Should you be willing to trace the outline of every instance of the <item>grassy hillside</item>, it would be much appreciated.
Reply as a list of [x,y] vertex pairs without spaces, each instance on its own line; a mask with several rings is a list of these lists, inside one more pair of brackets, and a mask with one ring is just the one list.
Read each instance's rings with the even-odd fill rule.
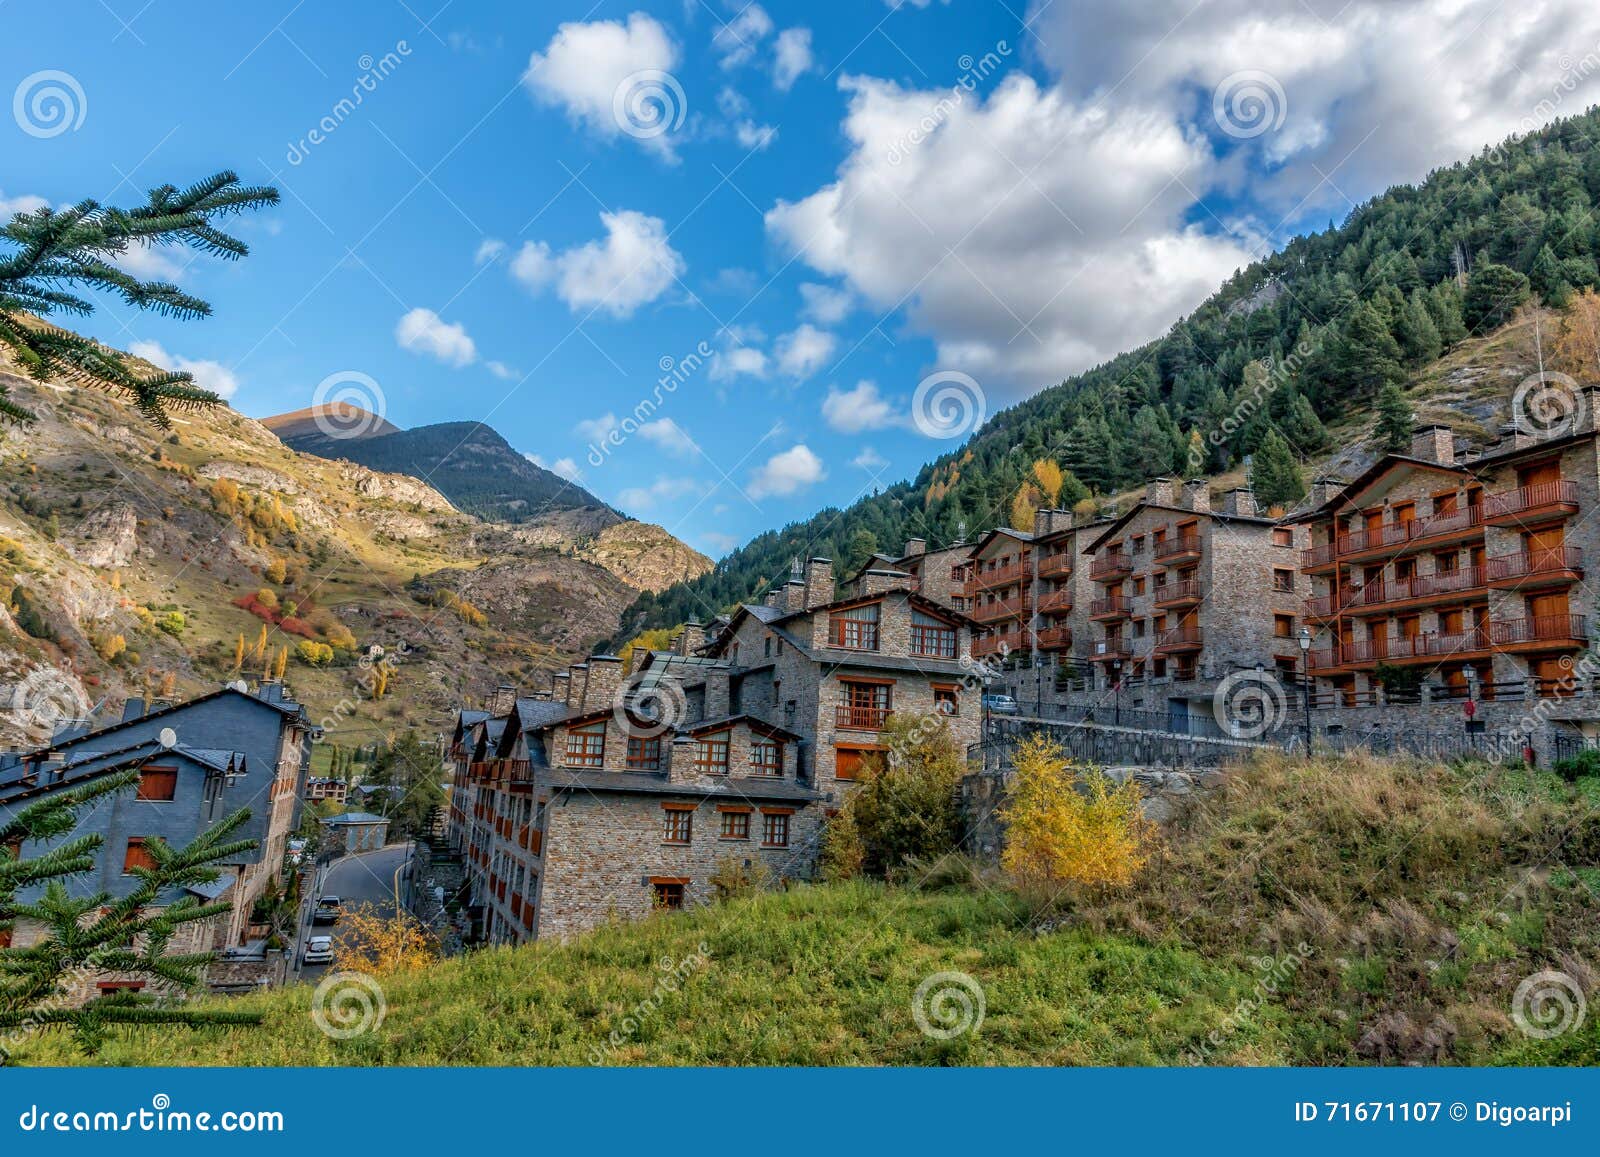
[[[802,887],[595,932],[572,942],[483,951],[422,972],[381,978],[388,1010],[381,1028],[349,1040],[330,1040],[313,1024],[311,990],[287,989],[230,1003],[264,1013],[262,1029],[120,1032],[97,1061],[109,1064],[1127,1064],[1592,1063],[1600,1043],[1597,1020],[1548,1041],[1525,1036],[1512,1021],[1513,992],[1526,976],[1554,968],[1593,993],[1600,951],[1600,778],[1569,785],[1553,775],[1481,766],[1455,769],[1359,761],[1293,762],[1279,759],[1249,766],[1185,822],[1128,895],[1074,901],[1040,914],[992,878],[923,888],[860,883]],[[926,977],[950,970],[968,974],[984,994],[982,1026],[944,1041],[922,1033],[914,1015],[915,994]],[[34,1037],[18,1055],[22,1064],[77,1062],[63,1038]]]

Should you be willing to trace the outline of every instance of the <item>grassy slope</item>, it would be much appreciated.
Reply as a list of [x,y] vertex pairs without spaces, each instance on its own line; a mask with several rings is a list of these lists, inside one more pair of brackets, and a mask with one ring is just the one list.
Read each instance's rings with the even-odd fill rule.
[[[481,952],[417,974],[384,978],[389,1014],[381,1030],[343,1043],[326,1039],[311,1022],[312,992],[293,988],[239,1001],[268,1017],[261,1031],[121,1032],[99,1059],[111,1064],[586,1064],[653,990],[663,961],[680,962],[704,946],[710,960],[604,1059],[611,1064],[1187,1064],[1213,1030],[1212,1063],[1593,1063],[1600,1050],[1600,1023],[1543,1043],[1519,1034],[1508,1015],[1517,982],[1540,969],[1564,969],[1593,992],[1600,953],[1600,779],[1568,785],[1551,775],[1517,770],[1425,768],[1356,760],[1310,765],[1279,760],[1246,768],[1178,831],[1129,895],[1052,915],[1043,933],[1017,898],[987,885],[927,892],[860,883],[810,887],[599,931],[570,943]],[[953,969],[971,974],[987,992],[982,1030],[942,1043],[920,1034],[911,1015],[913,993],[928,974]],[[1242,1001],[1261,999],[1262,956],[1280,958],[1303,941],[1313,950],[1250,1018],[1224,1026]],[[77,1060],[63,1038],[35,1039],[19,1055],[24,1064]]]

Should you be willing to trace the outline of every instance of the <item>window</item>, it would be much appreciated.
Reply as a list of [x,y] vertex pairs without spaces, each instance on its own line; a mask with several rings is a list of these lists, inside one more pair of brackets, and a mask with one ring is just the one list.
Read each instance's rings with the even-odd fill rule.
[[727,775],[729,768],[729,732],[716,732],[696,738],[695,760],[694,764],[696,771],[702,774]]
[[943,685],[935,685],[932,690],[935,713],[953,717],[959,715],[959,691],[955,686]]
[[605,723],[601,722],[578,728],[572,728],[567,731],[566,761],[570,766],[598,768],[603,766],[604,758]]
[[787,847],[789,842],[789,828],[790,812],[763,811],[763,825],[762,846],[767,847]]
[[782,775],[782,746],[778,741],[771,739],[757,739],[752,743],[750,761],[751,771],[753,775],[777,777]]
[[9,841],[5,845],[0,845],[10,856],[13,861],[20,860],[22,853],[22,840],[20,838]]
[[1132,595],[1136,597],[1145,595],[1145,577],[1141,575],[1133,577],[1132,588]]
[[651,883],[653,891],[653,908],[678,910],[684,908],[685,889],[687,881],[682,879],[652,878]]
[[1146,621],[1143,619],[1131,619],[1132,627],[1132,638],[1139,639],[1145,637],[1146,627]]
[[839,746],[835,753],[835,777],[842,780],[854,780],[860,777],[864,763],[881,749],[874,747],[850,746]]
[[125,993],[133,994],[139,992],[145,988],[146,982],[142,981],[107,981],[97,983],[97,990],[101,996],[110,996]]
[[140,773],[136,796],[138,801],[169,802],[174,800],[178,775],[176,767],[156,766],[145,766]]
[[661,752],[661,741],[659,737],[649,737],[629,736],[626,765],[631,770],[659,771],[662,765]]
[[663,805],[664,824],[663,843],[685,845],[691,842],[692,833],[693,805],[670,805]]
[[890,712],[890,685],[886,683],[877,683],[842,681],[840,687],[841,701],[836,710],[835,726],[849,729],[879,731],[885,726]]
[[1282,593],[1293,593],[1295,575],[1293,569],[1281,568],[1273,568],[1273,586],[1275,591]]
[[879,643],[879,628],[880,604],[872,603],[835,612],[830,618],[829,643],[834,646],[860,650],[877,650]]
[[750,814],[749,809],[734,809],[726,808],[720,810],[719,838],[727,840],[745,840],[749,838],[749,826]]
[[1273,619],[1275,637],[1282,638],[1290,638],[1294,636],[1294,616],[1284,614],[1274,614]]
[[772,653],[772,636],[769,635],[764,638],[764,657],[770,657]]
[[123,868],[123,875],[129,874],[136,868],[154,869],[155,861],[146,847],[146,837],[130,837],[127,844]]
[[1293,543],[1293,533],[1291,529],[1287,528],[1274,528],[1272,531],[1272,545],[1278,547],[1292,547]]
[[950,624],[914,608],[912,612],[912,620],[910,644],[912,653],[921,656],[951,659],[956,657],[956,631]]

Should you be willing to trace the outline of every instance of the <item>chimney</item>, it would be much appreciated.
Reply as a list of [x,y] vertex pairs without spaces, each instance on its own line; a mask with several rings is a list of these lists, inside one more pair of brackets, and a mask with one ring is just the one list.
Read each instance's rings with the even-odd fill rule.
[[726,668],[709,668],[706,673],[704,697],[704,718],[709,720],[723,718],[731,713],[731,674]]
[[785,613],[795,613],[805,609],[805,585],[803,581],[795,580],[789,580],[782,589],[780,604]]
[[1453,433],[1449,427],[1441,424],[1425,424],[1416,426],[1413,431],[1410,455],[1415,458],[1451,466],[1455,460],[1454,440]]
[[569,665],[570,680],[568,686],[568,696],[567,703],[568,707],[574,710],[581,710],[586,697],[588,669],[586,665],[580,663]]
[[909,558],[922,555],[926,553],[927,541],[923,538],[911,538],[906,541],[904,551],[904,557]]
[[696,775],[695,760],[697,745],[693,737],[686,734],[676,734],[671,737],[667,768],[667,776],[670,781],[678,782],[690,780]]
[[570,706],[571,701],[570,694],[570,671],[557,671],[552,674],[551,700]]
[[1183,489],[1183,500],[1181,504],[1183,508],[1198,513],[1209,512],[1211,508],[1209,488],[1206,478],[1196,478],[1185,482]]
[[831,560],[824,558],[810,558],[806,564],[804,586],[804,608],[810,610],[833,601],[834,595],[833,569]]
[[125,702],[122,717],[122,722],[126,722],[140,718],[145,714],[145,700],[141,697],[130,697]]
[[913,584],[912,576],[902,571],[885,568],[877,568],[864,571],[859,577],[851,595],[858,597],[865,597],[891,590],[911,591]]
[[775,587],[768,590],[764,595],[763,604],[768,607],[778,607],[780,604],[782,591],[781,588]]
[[501,683],[489,697],[485,708],[492,715],[498,716],[508,714],[514,706],[516,695],[516,688],[512,685]]
[[622,683],[622,660],[613,655],[593,655],[587,662],[588,671],[582,709],[589,711],[612,707]]
[[1247,488],[1240,487],[1228,490],[1222,496],[1222,511],[1226,514],[1238,516],[1258,516],[1259,512],[1253,492]]
[[1071,511],[1059,509],[1046,509],[1036,511],[1034,531],[1035,539],[1072,528],[1074,516]]
[[1342,480],[1329,476],[1322,476],[1313,480],[1310,490],[1310,499],[1313,505],[1319,507],[1332,499],[1342,491],[1345,485]]
[[1173,479],[1169,477],[1158,477],[1149,481],[1146,488],[1145,501],[1149,503],[1171,506],[1176,504]]
[[703,625],[697,621],[692,621],[687,622],[675,641],[675,654],[686,657],[696,654],[705,642],[705,630]]

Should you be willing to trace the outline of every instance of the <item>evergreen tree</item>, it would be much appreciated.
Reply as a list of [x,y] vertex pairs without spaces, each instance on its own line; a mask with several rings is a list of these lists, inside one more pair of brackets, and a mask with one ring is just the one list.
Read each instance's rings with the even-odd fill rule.
[[1517,307],[1527,301],[1529,294],[1529,279],[1521,273],[1504,265],[1485,262],[1474,269],[1469,279],[1462,306],[1463,319],[1470,333],[1481,336],[1507,323]]
[[1390,452],[1400,452],[1409,448],[1412,436],[1413,420],[1411,408],[1399,386],[1391,383],[1381,391],[1378,397],[1376,407],[1378,418],[1375,432],[1384,450]]
[[[218,395],[194,385],[191,373],[161,371],[149,376],[135,369],[116,351],[69,331],[30,323],[26,315],[92,314],[93,303],[72,290],[111,292],[133,307],[182,318],[207,317],[211,306],[163,281],[142,281],[113,263],[133,246],[186,245],[222,259],[237,259],[248,254],[247,245],[215,227],[214,218],[278,203],[278,193],[272,188],[241,186],[234,172],[222,172],[181,191],[169,184],[150,191],[148,204],[129,210],[104,207],[89,199],[65,209],[44,208],[15,215],[0,233],[18,251],[0,259],[0,340],[28,376],[40,382],[58,380],[76,386],[92,386],[129,398],[151,422],[166,428],[168,408],[195,409],[218,404]],[[29,424],[35,415],[12,402],[0,384],[0,421]]]
[[1395,337],[1401,349],[1407,365],[1418,367],[1426,365],[1439,357],[1444,346],[1438,330],[1422,299],[1420,291],[1400,308],[1395,327]]
[[1251,461],[1251,488],[1258,502],[1268,507],[1289,505],[1304,497],[1306,492],[1300,470],[1288,443],[1276,430],[1269,427]]
[[[223,1011],[202,1011],[135,993],[104,994],[72,1008],[63,1001],[70,983],[85,971],[139,976],[189,990],[199,985],[212,953],[168,954],[173,937],[182,926],[228,913],[227,903],[203,903],[185,890],[215,882],[221,874],[215,866],[256,848],[256,841],[229,839],[249,818],[247,810],[234,813],[179,850],[154,837],[143,845],[153,865],[128,870],[135,882],[128,895],[118,898],[99,890],[73,898],[62,881],[94,873],[104,837],[94,834],[72,837],[80,808],[137,785],[137,771],[106,776],[76,789],[52,791],[0,823],[0,931],[11,931],[19,917],[40,923],[44,934],[32,946],[0,948],[0,1033],[21,1028],[68,1028],[85,1051],[94,1052],[103,1042],[106,1028],[116,1025],[240,1025],[260,1023],[258,1014]],[[43,885],[43,894],[30,904],[17,899],[19,891]],[[23,855],[26,844],[45,840],[51,845],[31,859]]]
[[1304,395],[1296,393],[1289,409],[1284,428],[1286,438],[1298,453],[1305,455],[1327,448],[1329,438],[1325,427]]
[[1369,397],[1391,384],[1396,384],[1404,378],[1400,362],[1400,350],[1382,317],[1372,304],[1366,303],[1357,308],[1347,321],[1334,352],[1334,362],[1347,390],[1358,398]]

